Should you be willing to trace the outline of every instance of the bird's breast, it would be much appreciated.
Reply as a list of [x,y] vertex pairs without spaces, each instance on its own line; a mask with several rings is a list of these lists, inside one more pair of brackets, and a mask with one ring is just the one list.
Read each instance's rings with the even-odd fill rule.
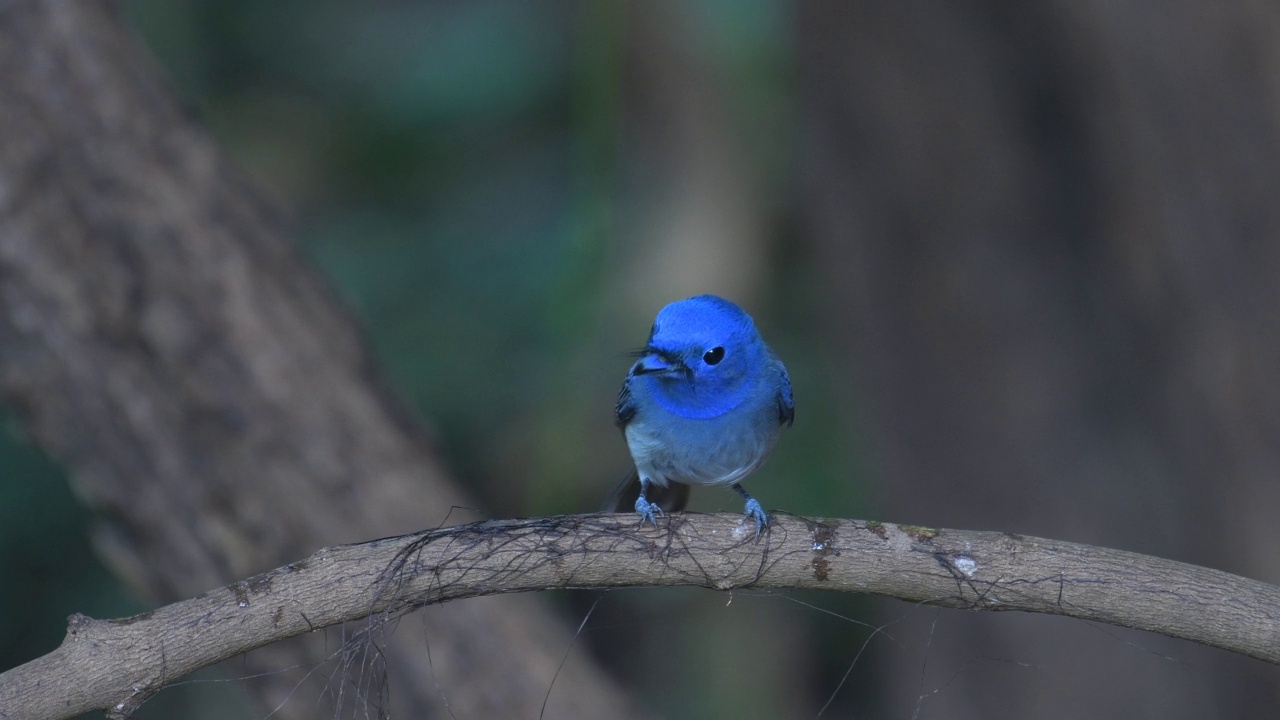
[[780,428],[774,413],[763,410],[753,410],[747,413],[728,413],[710,418],[689,418],[656,408],[652,412],[640,413],[625,427],[625,436],[639,473],[662,486],[672,481],[688,484],[705,485],[731,484],[740,480],[759,466],[772,449]]

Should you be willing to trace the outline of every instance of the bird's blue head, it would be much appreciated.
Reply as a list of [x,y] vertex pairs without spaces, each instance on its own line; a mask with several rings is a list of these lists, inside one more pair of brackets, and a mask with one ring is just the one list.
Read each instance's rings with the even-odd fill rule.
[[734,303],[714,295],[701,295],[672,303],[663,308],[658,315],[647,343],[631,372],[637,381],[643,382],[656,400],[668,410],[685,417],[706,418],[718,416],[735,408],[749,396],[770,358],[770,352],[757,332],[752,318]]

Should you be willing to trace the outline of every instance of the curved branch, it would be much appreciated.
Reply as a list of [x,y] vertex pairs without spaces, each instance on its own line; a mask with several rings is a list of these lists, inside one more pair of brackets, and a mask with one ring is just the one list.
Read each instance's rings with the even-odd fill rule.
[[370,618],[365,635],[387,620],[424,605],[473,596],[563,588],[607,588],[688,584],[720,590],[739,588],[816,588],[874,594],[945,607],[1050,613],[1132,627],[1220,647],[1280,665],[1280,588],[1227,573],[1124,551],[995,532],[943,530],[852,520],[814,520],[778,515],[758,542],[736,515],[672,515],[662,528],[638,527],[633,516],[601,514],[484,522],[320,550],[306,559],[134,618],[101,621],[74,614],[64,643],[54,652],[0,675],[0,717],[65,718],[94,709],[106,709],[110,717],[125,717],[164,685],[192,671],[282,639],[340,623]]

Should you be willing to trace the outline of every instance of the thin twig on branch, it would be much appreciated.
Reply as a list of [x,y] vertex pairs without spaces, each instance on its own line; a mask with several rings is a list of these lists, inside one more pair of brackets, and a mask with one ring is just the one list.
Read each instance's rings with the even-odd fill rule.
[[739,588],[816,588],[881,595],[944,607],[1052,613],[1146,630],[1211,645],[1280,665],[1280,588],[1220,571],[1123,551],[996,532],[944,530],[852,520],[811,520],[778,514],[758,541],[737,515],[681,514],[666,517],[659,528],[638,527],[633,516],[599,514],[484,522],[320,550],[308,558],[152,612],[121,620],[98,620],[72,615],[66,639],[56,651],[0,675],[0,717],[66,718],[98,708],[122,719],[165,685],[189,673],[272,642],[336,624],[372,617],[371,627],[424,605],[480,595],[553,589],[688,585],[724,590]]

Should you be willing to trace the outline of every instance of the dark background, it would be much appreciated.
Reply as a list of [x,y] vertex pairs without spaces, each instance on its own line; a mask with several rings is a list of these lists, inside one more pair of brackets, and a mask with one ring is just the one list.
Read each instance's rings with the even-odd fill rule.
[[[746,306],[792,373],[799,415],[769,464],[746,484],[767,508],[803,514],[1009,531],[1130,549],[1280,583],[1275,517],[1280,507],[1280,204],[1280,10],[1247,3],[736,3],[302,2],[122,2],[121,7],[189,109],[270,199],[289,209],[296,239],[362,322],[383,374],[431,428],[454,476],[493,518],[594,510],[629,462],[609,413],[628,358],[663,303],[713,291]],[[767,596],[682,590],[613,592],[599,604],[576,653],[597,653],[658,716],[812,717],[852,670],[825,717],[1251,717],[1280,705],[1280,675],[1270,666],[1156,637],[1056,618],[971,614],[817,594]],[[0,451],[0,586],[23,590],[0,594],[0,668],[53,649],[71,611],[110,617],[146,610],[156,602],[117,585],[89,548],[94,511],[78,504],[67,480],[10,418]],[[139,717],[249,717],[230,666],[153,700]],[[737,510],[733,494],[700,490],[694,508]],[[593,598],[556,596],[574,625]]]

